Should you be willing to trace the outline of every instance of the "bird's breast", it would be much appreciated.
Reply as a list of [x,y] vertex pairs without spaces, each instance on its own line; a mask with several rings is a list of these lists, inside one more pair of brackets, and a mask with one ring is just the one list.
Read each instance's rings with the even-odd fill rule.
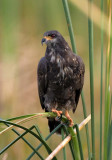
[[67,77],[65,76],[72,76],[73,75],[73,71],[70,67],[70,66],[64,57],[63,57],[58,54],[55,54],[52,50],[49,54],[48,61],[49,59],[48,65],[49,63],[49,73],[56,78],[56,77],[59,78],[63,78],[63,79]]

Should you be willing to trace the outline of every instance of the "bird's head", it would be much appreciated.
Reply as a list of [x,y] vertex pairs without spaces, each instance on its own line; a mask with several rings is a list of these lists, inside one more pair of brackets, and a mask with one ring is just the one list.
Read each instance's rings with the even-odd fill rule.
[[46,32],[45,31],[44,36],[41,42],[43,46],[43,43],[46,43],[47,46],[52,45],[50,44],[55,45],[57,43],[58,43],[64,39],[60,33],[57,31],[54,30],[50,31]]

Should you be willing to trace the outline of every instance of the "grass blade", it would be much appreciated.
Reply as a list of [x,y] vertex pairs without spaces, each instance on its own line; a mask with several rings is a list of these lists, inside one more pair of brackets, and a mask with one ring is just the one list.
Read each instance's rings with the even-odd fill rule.
[[34,125],[35,128],[39,136],[44,140],[44,138],[41,133],[39,127],[36,125]]
[[36,113],[32,114],[26,115],[15,117],[8,119],[6,120],[9,121],[14,121],[15,120],[27,118],[37,115]]
[[[33,146],[23,137],[21,137],[22,140],[31,148],[32,148],[32,149],[36,154],[40,154],[38,153],[37,152]],[[14,129],[11,130],[19,136],[22,135]],[[5,123],[6,126],[10,126],[9,125]],[[32,127],[33,127],[33,126],[32,125]],[[30,130],[31,130],[31,129],[30,128]]]
[[[34,115],[28,115],[17,117],[16,117],[9,119],[10,121],[13,120],[18,119],[22,119],[19,117],[24,117],[28,116],[28,117],[21,120],[15,123],[15,124],[19,124],[27,122],[30,120],[32,120],[38,117],[39,116],[46,117],[50,117],[55,118],[57,115],[55,113],[51,112],[47,112],[43,113],[38,113]],[[9,126],[11,127],[8,127],[2,131],[1,130],[0,135],[13,128],[13,126]],[[62,122],[66,123],[68,121],[66,117],[64,116],[62,116]]]
[[79,129],[77,124],[76,123],[74,127],[76,128],[77,135],[79,146],[80,154],[81,160],[84,160],[83,153],[83,151],[80,137]]
[[112,156],[112,120],[109,128],[108,141],[108,146],[107,159],[110,160],[111,160]]
[[108,154],[107,153],[108,149],[107,151],[108,136],[109,132],[108,134],[109,130],[109,124],[110,126],[109,122],[109,118],[110,112],[109,114],[110,110],[110,105],[111,107],[110,102],[110,88],[109,86],[108,91],[106,97],[106,106],[105,111],[104,124],[104,159],[107,160],[108,160],[107,157]]
[[[25,143],[26,142],[26,138],[25,140],[23,136],[24,136],[29,132],[27,131],[26,131],[22,134],[17,133],[15,134],[20,135],[13,141],[0,151],[0,155],[4,152],[15,143],[21,138],[24,139]],[[44,159],[35,149],[28,141],[27,143],[32,150],[39,156],[41,160],[45,160]],[[33,127],[29,128],[29,130],[33,130],[31,129],[35,128],[35,126],[31,126]],[[17,132],[17,131],[16,130],[16,132]]]
[[[73,142],[69,141],[69,146],[72,154],[73,160],[75,160],[75,155],[73,150],[72,143]],[[66,127],[63,125],[64,130],[66,134],[67,137],[69,134],[69,133]]]
[[70,36],[70,38],[72,46],[73,51],[76,53],[75,39],[74,36],[73,30],[72,23],[69,11],[68,3],[67,0],[62,0],[65,13],[67,23]]
[[[44,140],[35,133],[27,128],[26,128],[22,126],[8,121],[2,120],[0,120],[0,123],[7,123],[7,124],[15,126],[20,128],[26,131],[27,131],[35,137],[40,141],[42,142],[42,143],[45,147],[49,155],[52,151],[49,146],[48,146]],[[57,160],[55,156],[54,159],[55,160]]]
[[[67,159],[66,156],[66,151],[64,146],[63,151],[63,159],[66,160]],[[61,130],[62,140],[64,140],[64,131],[62,127]]]
[[72,127],[68,127],[68,130],[71,136],[71,138],[73,146],[75,158],[75,160],[79,160],[80,158],[79,148],[76,134],[75,135],[74,131]]
[[[46,160],[50,160],[66,145],[67,143],[68,145],[68,143],[71,139],[71,135],[70,135],[68,136],[56,147],[53,151],[46,159]],[[78,126],[79,126],[79,130],[81,130],[91,119],[91,115],[88,116],[88,117],[81,122]],[[76,134],[76,129],[74,129],[74,133]],[[73,129],[73,128],[72,127],[72,129]]]
[[[76,48],[74,34],[73,30],[72,23],[69,10],[68,4],[67,0],[62,0],[65,13],[67,24],[69,32],[71,42],[73,51],[75,53],[77,53]],[[88,154],[89,160],[91,159],[90,146],[89,133],[88,128],[88,124],[85,126],[86,130],[87,144],[88,150]],[[84,96],[83,90],[81,94],[83,109],[84,119],[87,117],[86,108]]]
[[107,151],[108,137],[109,127],[110,123],[109,120],[110,112],[109,114],[110,110],[110,105],[111,107],[110,102],[111,104],[110,99],[110,77],[111,57],[112,40],[112,26],[111,17],[112,19],[111,14],[112,14],[111,11],[111,1],[109,0],[108,3],[108,15],[109,19],[108,24],[108,33],[109,31],[108,38],[108,47],[106,57],[106,73],[105,78],[106,76],[105,85],[105,105],[104,120],[104,159],[107,160]]
[[[46,141],[59,129],[62,125],[63,124],[59,124],[49,135],[45,138]],[[30,160],[33,156],[35,153],[36,152],[32,152],[28,158],[25,160]],[[42,143],[35,149],[36,151],[40,149],[42,145]]]
[[[89,133],[88,124],[85,125],[86,133],[87,140],[88,154],[88,159],[91,160],[91,155],[90,146]],[[84,95],[83,90],[81,94],[83,108],[84,120],[87,116],[86,107],[84,97]]]
[[95,160],[95,135],[94,120],[94,82],[93,67],[93,28],[92,13],[92,6],[91,8],[92,2],[91,4],[92,0],[89,0],[90,2],[88,6],[88,13],[90,16],[90,18],[88,18],[88,24],[89,40],[89,60],[90,76],[90,90],[91,106],[91,129],[92,145],[92,159]]
[[100,160],[102,160],[102,105],[103,91],[103,0],[101,0],[101,72],[100,87]]
[[110,105],[109,118],[109,124],[111,124],[111,120],[112,112],[111,114],[112,110],[112,92],[111,95]]

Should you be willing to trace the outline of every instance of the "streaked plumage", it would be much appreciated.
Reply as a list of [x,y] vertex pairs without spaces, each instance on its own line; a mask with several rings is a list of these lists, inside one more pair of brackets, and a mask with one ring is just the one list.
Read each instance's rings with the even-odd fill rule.
[[[71,109],[75,112],[83,86],[84,82],[84,77],[85,67],[83,62],[81,58],[77,55],[73,53],[68,44],[59,32],[55,31],[49,31],[44,34],[44,38],[42,39],[42,43],[45,42],[47,46],[45,55],[40,61],[38,65],[37,75],[38,79],[38,89],[40,101],[43,110],[44,108],[46,112],[47,111],[52,111],[52,109],[61,110],[65,115],[65,112],[70,110]],[[49,118],[49,123],[50,131],[51,131],[61,122],[56,122],[55,119],[54,119]]]

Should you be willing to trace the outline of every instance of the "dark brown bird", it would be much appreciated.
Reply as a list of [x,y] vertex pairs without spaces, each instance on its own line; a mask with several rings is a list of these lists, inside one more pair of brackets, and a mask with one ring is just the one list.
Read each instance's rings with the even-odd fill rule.
[[[43,110],[44,108],[46,112],[52,112],[50,111],[57,113],[57,117],[63,114],[66,116],[69,121],[69,126],[73,126],[73,121],[69,115],[68,111],[71,109],[75,112],[83,86],[84,82],[84,76],[85,68],[84,64],[82,60],[78,55],[74,54],[68,44],[63,37],[58,31],[49,31],[45,33],[44,32],[44,37],[42,40],[42,44],[46,43],[47,46],[45,55],[40,61],[38,65],[37,73],[38,83],[38,89],[40,101]],[[61,122],[56,120],[52,118],[48,118],[48,123],[50,128],[50,132]]]

